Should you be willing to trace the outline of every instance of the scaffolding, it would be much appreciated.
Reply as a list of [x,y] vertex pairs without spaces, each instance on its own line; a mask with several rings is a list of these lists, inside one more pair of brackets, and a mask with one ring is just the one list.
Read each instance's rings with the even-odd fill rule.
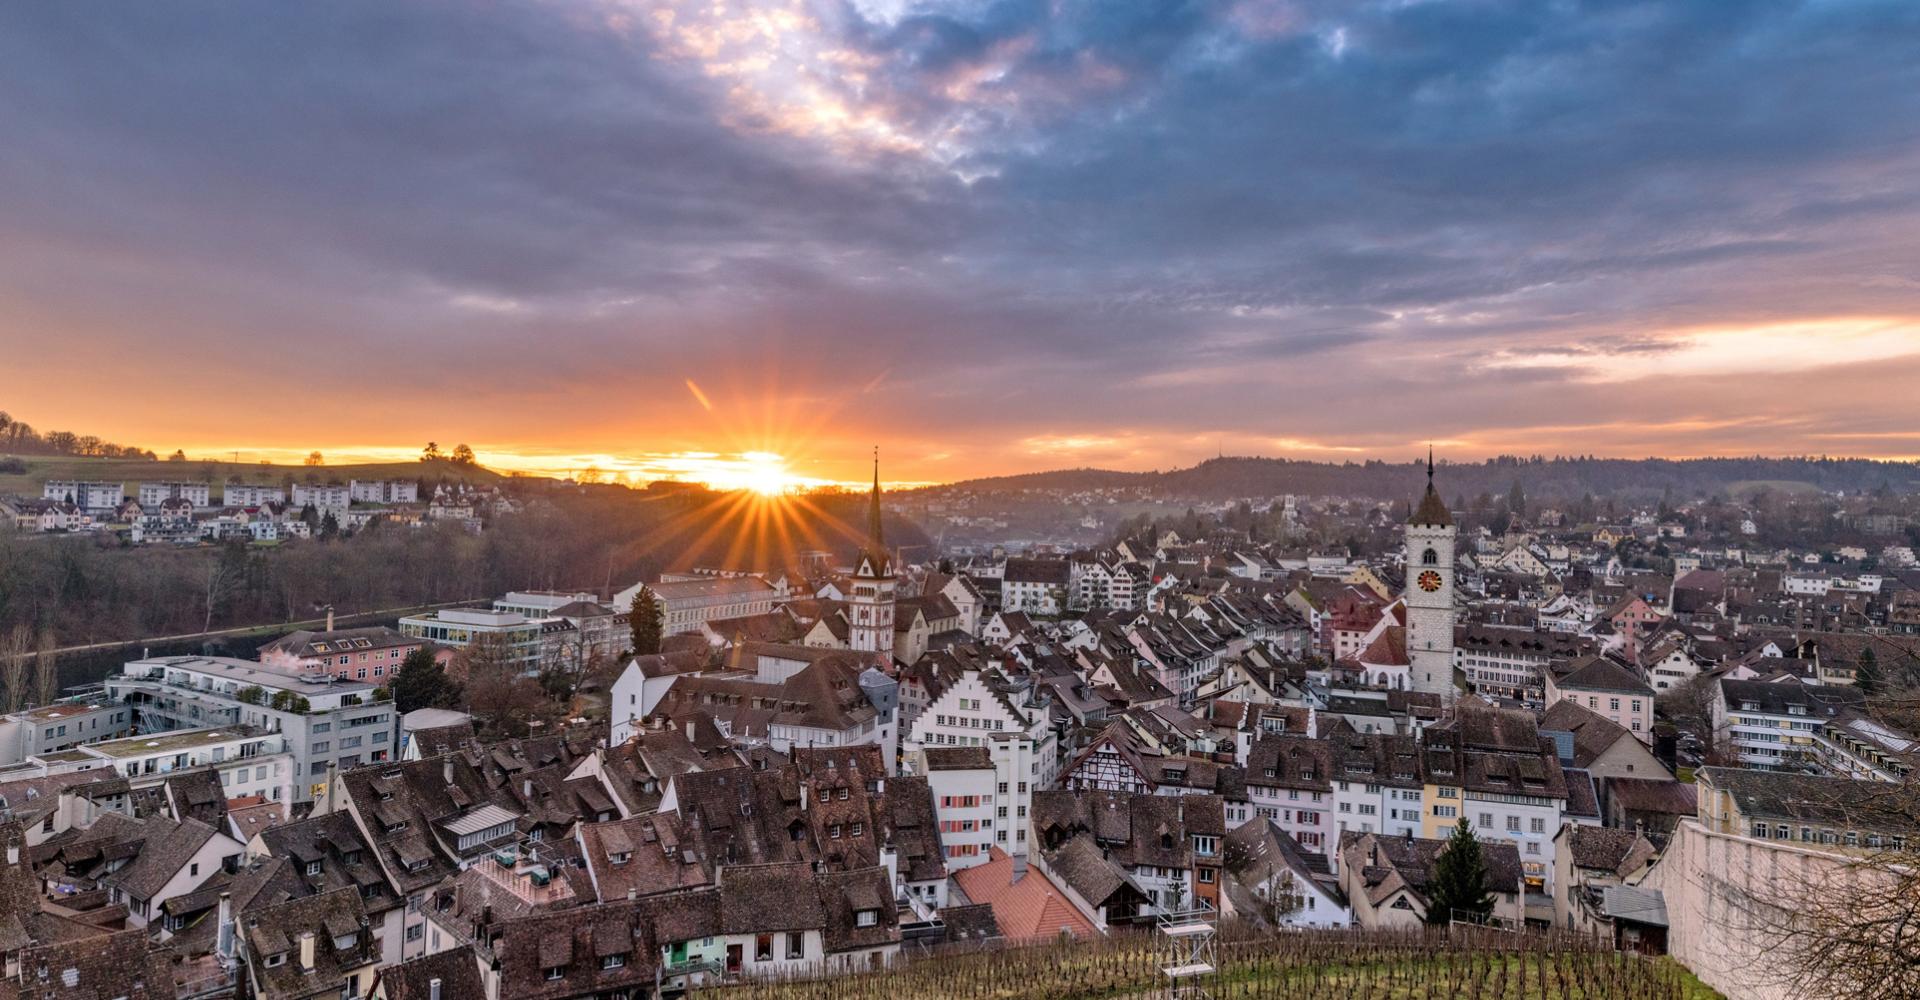
[[1202,899],[1197,907],[1161,913],[1158,919],[1158,927],[1163,943],[1162,970],[1167,979],[1166,1000],[1212,1000],[1208,987],[1216,971],[1215,937],[1219,913]]

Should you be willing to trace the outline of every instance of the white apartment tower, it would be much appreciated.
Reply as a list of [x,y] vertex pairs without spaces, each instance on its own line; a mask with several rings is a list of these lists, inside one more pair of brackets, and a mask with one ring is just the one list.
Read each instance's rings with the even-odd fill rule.
[[1430,450],[1426,493],[1405,528],[1406,560],[1406,648],[1414,690],[1437,693],[1449,702],[1454,698],[1453,659],[1455,612],[1455,551],[1457,531],[1447,507],[1435,489],[1433,457]]
[[851,594],[848,600],[849,628],[849,644],[852,650],[883,653],[890,657],[894,650],[896,581],[882,536],[878,452],[876,447],[874,463],[874,478],[869,507],[868,540],[858,557]]

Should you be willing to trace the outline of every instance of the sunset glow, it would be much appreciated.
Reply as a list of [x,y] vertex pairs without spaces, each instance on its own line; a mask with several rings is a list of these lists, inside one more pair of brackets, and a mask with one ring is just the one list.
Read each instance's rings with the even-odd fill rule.
[[[1224,453],[1326,461],[1405,460],[1440,439],[1460,461],[1503,454],[1911,456],[1920,451],[1920,250],[1920,100],[1909,6],[1651,4],[1626,17],[1511,0],[1469,4],[985,4],[969,0],[514,0],[459,6],[276,5],[270,17],[226,20],[170,5],[132,5],[95,19],[60,4],[15,4],[0,13],[0,95],[0,132],[26,153],[0,160],[0,407],[35,424],[204,457],[412,461],[427,438],[470,444],[489,468],[635,484],[674,479],[772,495],[864,482],[877,443],[889,483],[945,482],[1066,467],[1163,470]],[[1687,74],[1648,73],[1644,53],[1689,53]],[[369,66],[364,38],[391,46]]]

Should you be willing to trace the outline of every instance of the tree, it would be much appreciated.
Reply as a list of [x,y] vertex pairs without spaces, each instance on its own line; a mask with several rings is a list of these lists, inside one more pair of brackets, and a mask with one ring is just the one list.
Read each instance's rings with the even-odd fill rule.
[[454,465],[471,466],[476,464],[476,459],[473,451],[465,442],[456,445],[451,454],[451,460]]
[[630,608],[630,622],[632,651],[634,655],[652,655],[660,652],[662,637],[662,625],[659,605],[651,589],[644,586],[636,595]]
[[339,534],[339,523],[333,512],[329,511],[321,518],[319,529],[319,537],[323,539],[330,539]]
[[35,683],[36,705],[52,704],[60,690],[55,636],[50,630],[43,630],[39,636],[35,658]]
[[449,708],[459,703],[461,694],[460,686],[450,678],[428,647],[423,646],[408,653],[391,684],[391,691],[397,710],[402,713],[430,707]]
[[1512,483],[1508,496],[1508,508],[1514,518],[1520,519],[1525,517],[1526,509],[1526,497],[1520,481],[1516,479]]
[[320,451],[315,450],[310,452],[306,457],[304,461],[304,465],[310,467],[318,467],[324,465],[324,457]]
[[1879,666],[1877,656],[1871,646],[1863,649],[1858,659],[1855,676],[1855,687],[1864,695],[1871,697],[1882,693],[1886,687],[1886,680]]
[[5,686],[6,710],[10,713],[20,711],[27,707],[31,636],[27,625],[21,624],[15,626],[0,645],[0,680]]
[[1437,857],[1429,885],[1427,919],[1429,925],[1444,926],[1459,914],[1486,916],[1493,911],[1494,898],[1486,889],[1486,867],[1482,849],[1467,818],[1461,817],[1446,846]]
[[168,457],[167,461],[171,463],[183,463],[188,460],[186,455],[182,449],[178,449]]
[[442,457],[440,451],[436,442],[429,441],[423,449],[420,460],[423,462],[429,462],[437,460]]

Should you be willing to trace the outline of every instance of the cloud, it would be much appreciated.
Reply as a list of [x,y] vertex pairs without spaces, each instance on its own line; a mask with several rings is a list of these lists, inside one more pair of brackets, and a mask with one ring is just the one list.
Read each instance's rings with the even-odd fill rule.
[[[1141,467],[1194,460],[1231,438],[1249,450],[1389,454],[1440,433],[1471,449],[1909,452],[1899,405],[1920,306],[1919,8],[1900,3],[1642,4],[1217,2],[1120,4],[908,0],[276,5],[241,20],[219,4],[113,5],[82,2],[0,8],[0,366],[11,409],[157,446],[236,434],[218,408],[140,406],[138,388],[159,379],[190,399],[295,379],[340,386],[326,407],[285,406],[260,430],[289,446],[366,440],[399,426],[565,453],[662,453],[757,450],[780,420],[849,479],[876,435],[931,478],[1039,467],[1073,454]],[[406,389],[359,388],[369,358]]]

